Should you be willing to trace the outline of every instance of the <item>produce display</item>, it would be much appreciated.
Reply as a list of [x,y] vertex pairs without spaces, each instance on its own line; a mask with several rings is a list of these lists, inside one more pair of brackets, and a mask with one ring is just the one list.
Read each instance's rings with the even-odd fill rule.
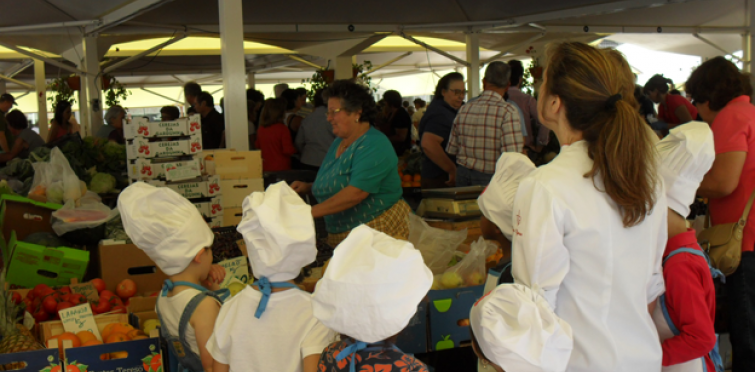
[[[25,304],[19,294],[6,289],[5,277],[5,273],[3,270],[0,274],[0,336],[0,354],[39,350],[45,348],[34,337],[28,328],[21,323],[24,314]],[[22,368],[17,362],[10,365],[0,366],[0,369],[7,370],[12,370]]]

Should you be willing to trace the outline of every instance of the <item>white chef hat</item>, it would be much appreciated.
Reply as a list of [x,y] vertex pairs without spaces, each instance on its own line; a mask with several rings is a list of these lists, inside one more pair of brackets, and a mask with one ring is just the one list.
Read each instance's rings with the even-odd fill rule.
[[315,241],[315,229],[310,207],[284,181],[269,186],[265,192],[254,192],[243,200],[243,217],[237,228],[245,240],[253,273],[258,278],[265,277],[272,282],[281,282],[296,278],[303,267],[315,261],[317,253]]
[[506,371],[531,372],[556,372],[565,370],[569,361],[573,347],[572,331],[570,325],[555,314],[542,296],[528,287],[518,284],[502,284],[485,296],[472,307],[470,314],[470,325],[483,355]]
[[715,159],[715,154],[713,134],[708,124],[696,120],[683,125],[678,126],[670,131],[669,135],[656,144],[660,159],[660,165],[659,170],[665,184],[669,208],[686,218],[690,212],[690,206],[694,201],[696,193],[704,176],[710,169]]
[[408,324],[417,311],[417,306],[426,295],[431,287],[433,280],[433,274],[426,266],[419,251],[409,242],[395,239],[387,235],[374,230],[365,225],[360,225],[352,231],[336,249],[324,276],[317,284],[312,303],[314,316],[330,329],[363,342],[372,343],[385,340],[401,332]]
[[195,206],[184,197],[169,188],[152,186],[142,182],[137,182],[124,189],[118,199],[118,206],[125,231],[134,244],[148,255],[166,275],[171,276],[183,272],[202,249],[211,246],[214,240],[214,235]]
[[519,153],[503,153],[500,157],[496,164],[496,171],[490,183],[486,189],[478,198],[478,205],[483,215],[500,229],[507,239],[511,240],[513,233],[513,208],[514,200],[520,181],[536,169],[534,164],[526,155]]

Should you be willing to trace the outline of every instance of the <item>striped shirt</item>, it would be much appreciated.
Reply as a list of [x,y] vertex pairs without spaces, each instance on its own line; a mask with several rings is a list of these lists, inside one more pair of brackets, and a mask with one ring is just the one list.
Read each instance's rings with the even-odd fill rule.
[[487,174],[494,174],[496,162],[503,152],[521,152],[524,145],[518,110],[512,105],[506,102],[501,95],[487,89],[478,99],[461,107],[455,119],[447,147],[447,152],[452,155],[456,155],[456,161],[458,165]]

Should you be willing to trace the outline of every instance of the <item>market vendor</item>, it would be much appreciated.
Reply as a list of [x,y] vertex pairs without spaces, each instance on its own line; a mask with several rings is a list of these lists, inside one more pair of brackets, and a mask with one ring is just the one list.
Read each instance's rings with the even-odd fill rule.
[[15,139],[9,151],[4,153],[0,154],[0,164],[5,163],[17,157],[22,159],[26,159],[32,151],[37,148],[46,146],[44,140],[35,132],[28,127],[28,122],[26,117],[20,110],[15,110],[6,115],[10,131]]
[[97,135],[98,138],[105,138],[119,144],[125,144],[125,141],[123,125],[127,114],[124,108],[118,105],[114,105],[109,107],[104,117],[106,124],[102,126]]
[[324,217],[329,235],[328,242],[331,247],[335,247],[346,238],[351,230],[360,225],[364,224],[398,239],[407,239],[409,230],[407,219],[410,209],[402,197],[401,181],[397,171],[398,159],[391,143],[385,135],[371,125],[377,112],[375,102],[368,88],[347,80],[340,80],[333,83],[325,92],[328,102],[327,116],[337,137],[330,147],[314,183],[294,182],[291,186],[296,192],[305,193],[311,191],[319,203],[311,209],[314,218]]

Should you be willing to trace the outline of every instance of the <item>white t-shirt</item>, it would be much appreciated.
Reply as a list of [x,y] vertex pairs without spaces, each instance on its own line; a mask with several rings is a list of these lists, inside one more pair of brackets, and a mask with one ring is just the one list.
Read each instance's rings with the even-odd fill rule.
[[[177,294],[171,297],[166,297],[158,296],[158,301],[161,317],[165,322],[164,326],[171,335],[178,337],[178,330],[179,322],[184,310],[193,298],[201,292],[197,290],[190,288],[184,290]],[[191,349],[195,354],[199,355],[199,349],[196,340],[195,331],[189,323],[186,329],[186,342],[190,345]]]
[[313,316],[310,293],[295,289],[273,293],[261,318],[257,319],[254,315],[261,298],[261,293],[251,287],[247,287],[223,305],[217,319],[213,333],[205,346],[216,361],[230,366],[230,371],[241,372],[298,372],[302,371],[302,358],[312,355],[320,355],[327,346],[336,340],[335,333],[327,328]]
[[[607,194],[596,189],[592,179],[582,176],[592,169],[593,161],[588,157],[586,141],[581,141],[562,147],[561,152],[552,162],[535,170],[520,183],[515,199],[512,220],[515,238],[512,243],[513,275],[517,283],[541,289],[558,316],[571,325],[574,339],[574,347],[567,370],[576,372],[609,371],[661,371],[662,353],[656,329],[647,306],[663,293],[662,256],[667,240],[667,204],[662,183],[657,187],[655,208],[637,225],[625,229],[615,202]],[[595,184],[602,189],[599,177]]]

